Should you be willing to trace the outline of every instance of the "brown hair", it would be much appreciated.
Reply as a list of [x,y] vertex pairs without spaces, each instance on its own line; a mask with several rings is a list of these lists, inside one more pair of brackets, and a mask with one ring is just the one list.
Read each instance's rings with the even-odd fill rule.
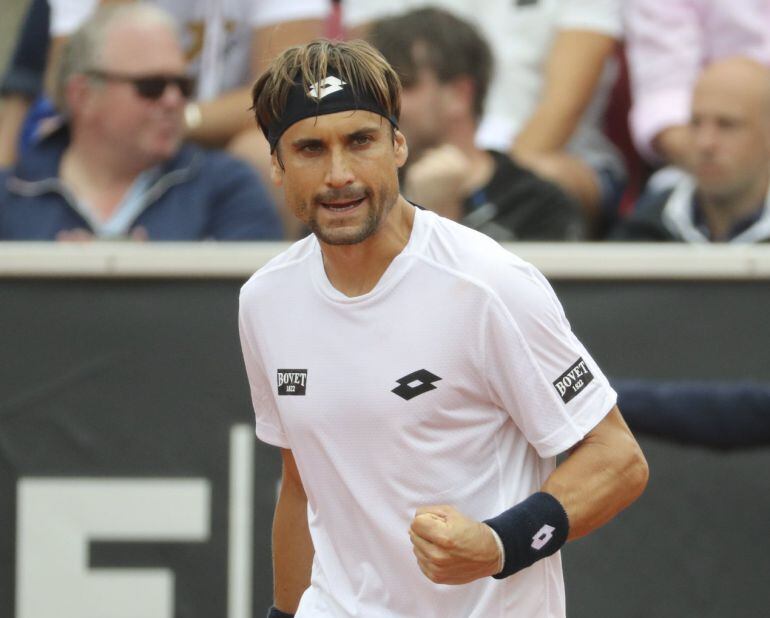
[[397,74],[377,50],[364,41],[333,42],[325,39],[317,39],[305,45],[288,48],[276,58],[266,72],[259,77],[252,89],[252,107],[257,123],[266,135],[270,125],[280,121],[285,108],[289,92],[297,80],[301,79],[306,89],[325,80],[329,73],[334,73],[351,86],[354,96],[364,92],[370,94],[389,115],[398,120],[400,113],[401,86]]
[[493,71],[493,57],[488,43],[473,25],[445,10],[428,7],[374,21],[368,30],[367,40],[377,48],[398,73],[403,85],[407,88],[416,83],[420,69],[426,68],[435,73],[440,82],[445,83],[459,77],[469,77],[473,80],[475,92],[473,110],[477,119],[481,117],[485,99]]

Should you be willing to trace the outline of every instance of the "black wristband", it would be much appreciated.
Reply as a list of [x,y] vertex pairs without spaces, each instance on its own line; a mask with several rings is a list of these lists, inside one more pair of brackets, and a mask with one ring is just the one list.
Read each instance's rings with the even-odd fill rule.
[[271,606],[268,613],[267,618],[294,618],[294,613],[287,613],[280,610],[274,606]]
[[501,540],[505,551],[505,559],[502,571],[492,577],[499,579],[507,577],[531,565],[535,562],[558,551],[568,539],[569,523],[566,512],[560,502],[550,494],[542,491],[532,495],[522,502],[491,519],[483,521],[497,533]]

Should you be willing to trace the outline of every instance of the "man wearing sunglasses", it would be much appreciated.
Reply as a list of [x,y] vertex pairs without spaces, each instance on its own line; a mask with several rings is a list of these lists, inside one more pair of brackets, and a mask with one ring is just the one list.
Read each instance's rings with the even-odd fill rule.
[[139,3],[100,9],[69,41],[62,57],[57,84],[56,100],[67,119],[25,155],[6,177],[0,176],[0,239],[63,240],[132,238],[144,240],[249,239],[281,238],[280,220],[266,191],[251,168],[221,153],[208,152],[184,142],[184,110],[193,87],[172,18],[156,7]]

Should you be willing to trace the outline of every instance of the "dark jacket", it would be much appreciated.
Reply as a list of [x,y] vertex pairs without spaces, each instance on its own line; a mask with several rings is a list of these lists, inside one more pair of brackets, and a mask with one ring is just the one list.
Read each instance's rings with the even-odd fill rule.
[[[131,229],[143,228],[149,240],[184,241],[209,239],[224,240],[261,240],[282,238],[281,224],[271,199],[254,171],[248,165],[219,152],[207,151],[190,144],[183,146],[176,155],[162,166],[160,175],[144,194],[141,208],[131,225]],[[55,240],[59,232],[76,229],[94,230],[58,178],[60,161],[69,141],[68,130],[60,129],[43,140],[23,156],[15,167],[0,173],[0,240]]]
[[465,214],[462,223],[484,233],[501,242],[515,240],[534,241],[578,240],[584,238],[584,223],[580,206],[556,185],[539,177],[530,171],[517,165],[511,158],[502,153],[490,151],[495,163],[493,175],[487,185],[473,193],[464,203]]
[[[695,183],[691,177],[685,176],[671,188],[652,194],[643,196],[628,219],[620,223],[610,234],[610,240],[639,241],[667,241],[697,243],[715,242],[710,238],[710,233],[699,216],[695,195]],[[770,197],[763,208],[759,208],[755,214],[737,224],[731,232],[727,241],[733,243],[754,243],[770,241]]]

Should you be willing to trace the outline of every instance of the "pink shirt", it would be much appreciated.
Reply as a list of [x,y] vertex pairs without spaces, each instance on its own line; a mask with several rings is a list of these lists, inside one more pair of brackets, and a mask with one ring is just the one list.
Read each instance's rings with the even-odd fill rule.
[[689,120],[691,93],[701,69],[714,60],[737,55],[747,56],[770,66],[770,0],[627,0],[625,7],[626,50],[629,66],[633,99],[630,121],[635,144],[642,155],[653,161],[658,158],[651,145],[653,138],[666,127],[686,124]]

